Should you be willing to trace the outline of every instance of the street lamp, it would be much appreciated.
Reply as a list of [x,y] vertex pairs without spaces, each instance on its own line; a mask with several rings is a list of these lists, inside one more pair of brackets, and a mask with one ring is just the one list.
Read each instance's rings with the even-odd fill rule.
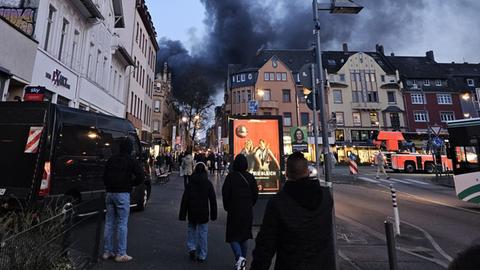
[[258,89],[257,92],[258,96],[262,98],[264,95],[265,94],[264,90],[260,89]]
[[[364,8],[351,0],[340,0],[342,1],[331,0],[329,5],[320,5],[317,0],[313,0],[312,4],[314,24],[314,31],[316,38],[316,56],[317,72],[319,80],[319,107],[321,116],[322,138],[324,160],[325,172],[325,181],[333,198],[331,179],[331,157],[328,136],[328,121],[325,106],[325,96],[323,67],[322,63],[321,46],[319,11],[324,10],[330,11],[331,13],[350,14],[357,14]],[[335,218],[335,211],[333,206],[332,213],[332,234],[335,269],[339,269],[337,257]],[[317,130],[318,124],[316,113],[314,113],[314,130]],[[313,97],[316,97],[316,88],[315,83],[312,85]],[[313,98],[313,111],[316,112],[316,98]],[[319,164],[319,157],[317,153],[317,171]],[[314,147],[318,148],[317,142]]]

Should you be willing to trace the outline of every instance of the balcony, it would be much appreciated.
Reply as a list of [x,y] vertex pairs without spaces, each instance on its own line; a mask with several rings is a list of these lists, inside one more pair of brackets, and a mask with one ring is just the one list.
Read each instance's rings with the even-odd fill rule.
[[278,108],[278,102],[276,101],[265,101],[261,100],[263,101],[259,101],[259,108]]
[[381,104],[380,103],[364,102],[353,102],[351,103],[352,109],[371,111],[378,110],[382,109],[381,108]]

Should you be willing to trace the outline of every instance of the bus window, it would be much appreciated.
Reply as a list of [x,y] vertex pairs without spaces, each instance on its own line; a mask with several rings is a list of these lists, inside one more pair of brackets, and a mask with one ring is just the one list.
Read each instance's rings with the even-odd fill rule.
[[477,164],[478,163],[478,159],[475,147],[471,146],[467,146],[466,148],[465,146],[465,153],[466,161],[469,163],[473,164]]
[[460,147],[458,146],[455,148],[456,152],[456,157],[457,163],[459,163],[466,162],[465,151],[464,147]]

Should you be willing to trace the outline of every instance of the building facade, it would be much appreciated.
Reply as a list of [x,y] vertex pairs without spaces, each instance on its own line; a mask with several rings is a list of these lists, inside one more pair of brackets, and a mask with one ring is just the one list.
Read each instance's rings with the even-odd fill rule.
[[38,43],[34,36],[34,32],[36,21],[35,17],[38,6],[38,1],[10,1],[0,6],[0,31],[1,35],[0,42],[0,77],[0,101],[6,101],[21,100],[23,96],[23,88],[31,83],[36,54]]
[[133,65],[133,61],[120,40],[118,32],[126,25],[123,16],[122,0],[102,1],[76,1],[40,0],[35,31],[35,35],[39,42],[31,85],[46,86],[46,99],[54,103],[121,117],[125,116],[126,96],[126,88],[124,82],[127,66]]
[[351,152],[358,156],[361,163],[367,163],[371,161],[371,157],[378,151],[373,141],[380,130],[391,131],[405,131],[405,109],[402,94],[400,90],[398,74],[383,58],[383,47],[377,45],[376,52],[352,52],[348,50],[348,46],[344,43],[342,51],[327,51],[322,54],[323,64],[327,74],[327,98],[328,110],[335,119],[335,127],[330,128],[335,133],[336,151],[339,161],[345,161]]
[[131,22],[121,31],[120,40],[127,45],[127,50],[132,56],[135,65],[127,69],[127,75],[125,83],[128,90],[126,112],[126,116],[134,125],[143,141],[152,141],[152,134],[153,92],[155,76],[156,53],[159,48],[156,38],[156,34],[150,14],[144,0],[127,0],[123,2],[125,13],[125,20]]

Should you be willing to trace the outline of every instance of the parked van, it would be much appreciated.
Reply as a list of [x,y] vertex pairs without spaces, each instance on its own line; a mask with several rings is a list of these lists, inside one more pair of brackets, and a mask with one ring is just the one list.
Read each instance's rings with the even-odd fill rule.
[[[19,201],[29,205],[52,198],[67,198],[77,201],[85,201],[97,198],[103,193],[105,189],[102,178],[106,162],[113,154],[118,152],[118,141],[124,138],[130,139],[133,144],[133,156],[143,163],[140,142],[133,126],[128,120],[44,102],[1,102],[0,107],[0,201],[5,202]],[[140,210],[144,210],[151,191],[151,184],[148,175],[144,183],[133,189],[131,199],[131,204]],[[93,209],[84,209],[88,211]]]

